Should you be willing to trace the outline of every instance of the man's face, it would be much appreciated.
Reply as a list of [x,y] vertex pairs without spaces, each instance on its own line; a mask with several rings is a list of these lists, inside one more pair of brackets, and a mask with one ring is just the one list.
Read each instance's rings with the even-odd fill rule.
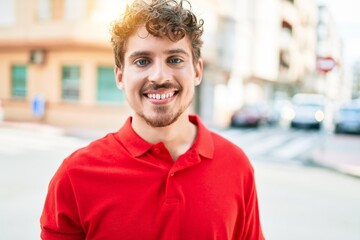
[[130,105],[138,116],[145,120],[151,127],[162,127],[167,126],[175,122],[182,113],[188,108],[192,101],[194,96],[195,86],[201,83],[203,64],[201,58],[194,67],[190,41],[185,37],[177,42],[173,42],[166,38],[157,38],[148,33],[143,26],[128,39],[122,68],[115,67],[115,73],[118,87],[124,91]]

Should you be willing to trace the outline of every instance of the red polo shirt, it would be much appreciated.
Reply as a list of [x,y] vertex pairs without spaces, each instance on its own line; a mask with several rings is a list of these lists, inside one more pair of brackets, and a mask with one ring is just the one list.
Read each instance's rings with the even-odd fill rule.
[[264,240],[261,230],[253,169],[247,158],[241,149],[220,136],[207,130],[196,115],[188,117],[198,128],[198,135],[192,147],[174,162],[163,143],[151,144],[143,140],[132,130],[130,117],[118,133],[112,133],[75,152],[64,161],[50,182],[48,193],[41,219],[41,238],[46,239],[117,239],[190,240],[233,239]]

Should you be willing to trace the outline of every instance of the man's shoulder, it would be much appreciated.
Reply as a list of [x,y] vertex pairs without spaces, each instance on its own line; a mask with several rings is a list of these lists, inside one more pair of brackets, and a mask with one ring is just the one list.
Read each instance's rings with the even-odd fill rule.
[[252,166],[248,157],[244,150],[239,146],[235,144],[235,143],[224,137],[220,134],[212,131],[211,133],[213,138],[214,144],[215,153],[217,153],[213,156],[216,158],[220,158],[228,163],[234,164],[234,166],[238,166],[242,168],[243,169],[248,169],[252,170]]
[[214,143],[218,146],[216,147],[226,147],[232,149],[243,150],[233,142],[230,140],[221,135],[221,134],[214,131],[210,131],[213,138]]
[[118,150],[121,149],[120,145],[115,136],[115,133],[109,133],[105,135],[105,136],[92,141],[86,146],[83,147],[76,150],[65,159],[64,162],[69,165],[78,164],[84,162],[93,161],[99,159],[104,159],[108,158],[112,155]]
[[107,169],[115,164],[113,163],[119,160],[119,156],[125,155],[124,154],[121,149],[121,144],[118,143],[114,133],[110,133],[105,136],[101,138],[95,140],[91,142],[86,146],[77,149],[65,158],[61,163],[51,181],[53,185],[60,182],[64,182],[69,181],[66,179],[74,179],[78,176],[85,173],[87,174],[91,172],[90,169]]

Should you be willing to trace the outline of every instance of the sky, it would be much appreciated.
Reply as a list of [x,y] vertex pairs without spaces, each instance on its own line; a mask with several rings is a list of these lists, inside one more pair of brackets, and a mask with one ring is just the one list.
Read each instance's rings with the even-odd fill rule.
[[351,67],[355,61],[360,61],[360,0],[317,0],[317,2],[326,5],[329,9],[332,15],[338,31],[344,44],[344,58],[346,66],[351,68]]

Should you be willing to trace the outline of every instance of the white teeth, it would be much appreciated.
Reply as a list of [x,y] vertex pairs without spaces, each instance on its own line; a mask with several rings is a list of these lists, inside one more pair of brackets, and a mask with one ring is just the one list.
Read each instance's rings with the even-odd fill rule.
[[156,100],[171,98],[174,94],[174,92],[170,92],[172,93],[162,94],[147,94],[148,98],[153,99],[158,99]]

